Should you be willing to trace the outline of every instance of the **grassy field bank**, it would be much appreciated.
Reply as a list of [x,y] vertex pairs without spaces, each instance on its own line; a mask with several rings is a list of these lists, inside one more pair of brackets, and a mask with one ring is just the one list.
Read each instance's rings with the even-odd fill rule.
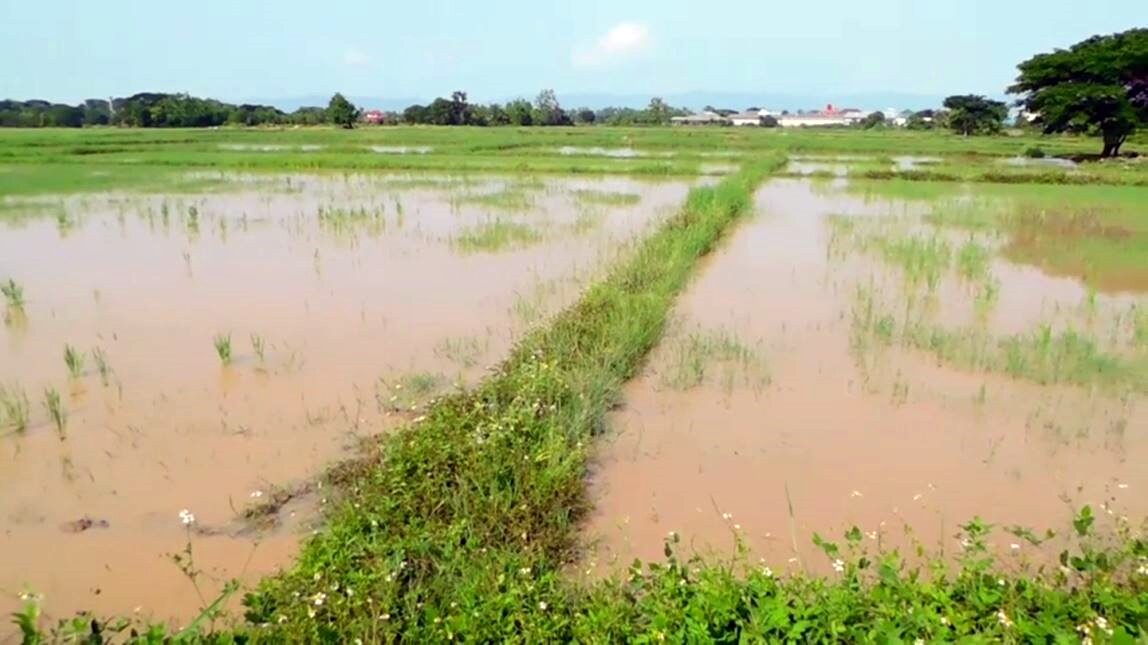
[[[348,131],[323,128],[275,129],[161,130],[100,129],[70,130],[0,130],[0,195],[71,192],[106,188],[161,189],[179,181],[187,170],[387,170],[664,175],[725,174],[742,161],[764,153],[886,155],[946,155],[952,162],[907,173],[907,178],[955,181],[1040,181],[1060,183],[1145,183],[1147,174],[1138,163],[1129,170],[1111,163],[1090,166],[1070,175],[1064,169],[1011,167],[993,163],[1000,158],[1017,157],[1036,147],[1050,155],[1092,154],[1098,142],[1090,138],[1061,136],[961,137],[946,133],[902,131],[810,130],[771,130],[751,128],[469,128],[389,127]],[[891,172],[868,163],[866,173],[881,179]]]
[[[568,570],[577,545],[577,528],[589,505],[584,484],[593,441],[604,429],[605,415],[663,333],[671,307],[702,258],[752,209],[754,190],[771,174],[783,170],[787,156],[772,145],[787,133],[649,131],[648,145],[672,136],[699,137],[698,154],[726,135],[746,144],[742,168],[713,186],[694,188],[683,207],[575,305],[523,339],[502,366],[475,389],[441,398],[410,424],[367,445],[362,458],[339,465],[324,476],[330,509],[325,528],[307,541],[294,568],[266,581],[246,598],[246,623],[225,626],[210,624],[210,612],[177,637],[216,642],[572,641],[611,642],[872,641],[943,641],[975,636],[990,640],[1071,642],[1086,636],[1101,641],[1136,642],[1148,633],[1148,547],[1141,528],[1086,507],[1073,519],[1073,540],[1057,567],[1033,568],[995,559],[987,543],[993,528],[975,519],[960,527],[962,554],[898,553],[871,544],[856,527],[837,539],[814,538],[833,574],[779,576],[761,562],[679,560],[676,535],[667,535],[665,562],[634,566],[625,578],[581,583]],[[136,634],[128,621],[71,620],[44,634],[35,601],[17,619],[28,641],[117,636],[160,643],[169,633],[162,625]],[[30,137],[0,173],[0,187],[21,185],[3,178],[29,168],[69,168],[59,160],[104,155],[53,151],[52,132],[39,145]],[[917,146],[987,146],[980,154],[1016,154],[996,147],[1006,141],[913,137],[887,139]],[[157,155],[186,170],[199,159],[231,153],[157,150],[107,152],[111,155]],[[645,130],[536,131],[538,137],[643,137]],[[157,146],[201,145],[200,132],[145,132]],[[365,136],[456,137],[452,130],[414,128],[372,131]],[[793,133],[805,146],[830,146],[834,135]],[[590,165],[673,163],[585,156]],[[65,183],[44,183],[54,191],[90,186],[91,173]],[[876,145],[868,134],[851,134],[836,145]],[[140,188],[171,179],[160,171],[139,176]],[[529,145],[506,157],[513,164],[531,164]],[[291,168],[295,158],[271,150],[268,163]],[[496,169],[491,155],[474,155],[474,169]],[[578,155],[544,157],[568,171]],[[344,137],[335,131],[301,131],[298,136]],[[593,139],[596,145],[618,145],[618,140]],[[246,132],[218,131],[218,136],[246,136]],[[435,159],[434,152],[399,159]],[[245,150],[236,159],[263,158]],[[1044,536],[1019,533],[1034,544]],[[111,148],[119,131],[107,131]],[[37,169],[23,179],[46,176]],[[731,523],[731,541],[741,529]]]

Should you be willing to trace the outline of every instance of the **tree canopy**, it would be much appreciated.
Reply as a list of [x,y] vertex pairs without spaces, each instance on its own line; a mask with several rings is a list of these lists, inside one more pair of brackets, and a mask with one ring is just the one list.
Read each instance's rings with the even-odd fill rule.
[[949,111],[948,118],[948,125],[953,131],[964,135],[977,134],[995,134],[1002,130],[1004,120],[1008,115],[1007,105],[1003,102],[994,100],[978,95],[955,95],[944,99],[943,106]]
[[361,110],[354,105],[340,93],[336,93],[332,97],[329,102],[327,109],[327,117],[330,123],[334,124],[346,129],[353,128],[355,123],[359,118]]
[[1036,115],[1035,121],[1046,133],[1065,132],[1097,133],[1103,137],[1104,144],[1102,153],[1105,157],[1117,155],[1122,145],[1137,128],[1148,123],[1148,28],[1139,28],[1116,34],[1092,37],[1070,47],[1036,55],[1018,65],[1019,74],[1015,84],[1008,89],[1009,93],[1025,95],[1021,101],[1027,111]]

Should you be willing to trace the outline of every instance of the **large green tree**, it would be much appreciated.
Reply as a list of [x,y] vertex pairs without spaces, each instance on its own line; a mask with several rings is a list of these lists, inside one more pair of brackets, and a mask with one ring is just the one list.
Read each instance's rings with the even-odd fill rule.
[[943,105],[949,112],[948,117],[948,125],[953,131],[963,135],[978,134],[994,134],[1000,132],[1003,126],[1003,122],[1008,114],[1007,105],[1003,102],[989,99],[979,95],[955,95],[945,99]]
[[1148,28],[1139,28],[1112,35],[1092,37],[1070,47],[1036,55],[1018,66],[1019,74],[1016,83],[1007,91],[1024,95],[1021,101],[1027,111],[1036,115],[1036,122],[1046,133],[1063,132],[1097,133],[1103,137],[1102,157],[1116,156],[1131,133],[1148,121]]
[[330,123],[334,124],[347,129],[353,128],[360,115],[360,110],[340,93],[336,93],[332,97],[329,102],[327,109],[327,117]]

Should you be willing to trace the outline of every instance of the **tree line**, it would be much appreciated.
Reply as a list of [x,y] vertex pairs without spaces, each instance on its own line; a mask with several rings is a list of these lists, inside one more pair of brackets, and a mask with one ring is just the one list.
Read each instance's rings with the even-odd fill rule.
[[453,92],[449,99],[440,97],[426,105],[411,105],[393,118],[404,123],[451,126],[560,126],[597,124],[618,126],[635,125],[668,125],[674,116],[689,114],[688,110],[672,107],[659,97],[653,98],[645,109],[610,107],[595,110],[588,108],[564,109],[553,89],[546,89],[541,91],[533,102],[523,99],[517,99],[504,103],[478,104],[469,102],[467,93],[463,91]]
[[227,125],[244,125],[287,124],[314,125],[328,122],[326,110],[318,107],[304,107],[289,113],[267,105],[234,104],[182,94],[144,92],[127,97],[107,99],[88,99],[76,106],[39,100],[17,101],[0,99],[0,127],[62,127],[105,126],[146,127],[209,127]]
[[[1018,65],[1019,75],[1007,92],[1020,96],[1015,104],[1022,109],[1014,125],[1038,129],[1047,134],[1065,132],[1097,135],[1103,139],[1102,156],[1115,156],[1132,133],[1148,124],[1148,29],[1139,28],[1104,36],[1094,36],[1065,49],[1039,54]],[[140,93],[126,98],[89,99],[76,106],[42,101],[0,101],[0,127],[74,127],[108,125],[139,127],[208,127],[226,125],[313,125],[329,123],[352,128],[363,116],[363,111],[337,93],[326,107],[302,107],[289,114],[272,106],[229,103],[182,94]],[[456,91],[448,98],[440,97],[426,105],[411,105],[400,113],[385,114],[383,122],[451,126],[559,126],[581,124],[626,125],[664,125],[689,112],[655,97],[644,110],[624,107],[564,109],[553,90],[542,90],[533,102],[523,99],[483,105],[470,102],[465,91]],[[913,112],[904,125],[911,129],[947,128],[962,135],[999,134],[1009,114],[1008,104],[979,95],[956,95],[946,98],[941,109]],[[858,122],[857,127],[873,129],[888,126],[885,114],[876,111]],[[773,128],[780,124],[775,117],[763,117],[761,125]]]

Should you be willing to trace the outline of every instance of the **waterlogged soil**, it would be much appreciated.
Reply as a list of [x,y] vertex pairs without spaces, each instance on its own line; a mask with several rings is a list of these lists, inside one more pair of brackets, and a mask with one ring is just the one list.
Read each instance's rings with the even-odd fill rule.
[[[1148,435],[1148,404],[1134,392],[1038,383],[946,365],[933,356],[895,344],[862,351],[855,344],[854,316],[859,289],[868,289],[895,306],[908,307],[921,288],[906,286],[902,274],[866,253],[841,247],[831,218],[904,218],[923,213],[921,206],[894,200],[859,200],[845,193],[840,181],[829,187],[804,180],[776,180],[762,188],[756,198],[758,211],[706,265],[679,304],[673,326],[640,376],[627,385],[590,479],[595,509],[585,528],[586,553],[577,574],[595,576],[622,570],[635,558],[658,560],[669,532],[680,534],[682,551],[731,557],[738,539],[776,570],[809,570],[832,574],[827,558],[810,542],[814,532],[840,542],[843,532],[857,525],[870,548],[921,544],[934,553],[959,552],[958,526],[977,515],[999,526],[1066,529],[1073,510],[1086,503],[1101,513],[1142,519],[1148,511]],[[994,334],[1016,333],[1052,319],[1068,325],[1088,321],[1099,338],[1128,333],[1118,322],[1130,299],[1089,296],[1081,284],[997,259],[991,264],[1000,295],[989,312],[974,313],[971,293],[950,276],[941,281],[930,299],[929,322],[953,328],[975,324]],[[681,383],[684,337],[706,335],[736,339],[767,378],[728,376],[731,366],[700,355],[695,362],[706,367],[695,383]],[[1035,546],[1006,533],[993,541],[1006,559],[1039,558]]]
[[[480,181],[416,176],[385,177],[242,177],[227,191],[206,195],[159,196],[99,195],[57,200],[53,216],[0,220],[0,276],[23,285],[24,311],[9,310],[0,333],[0,384],[27,395],[31,415],[26,430],[0,435],[0,614],[16,610],[22,590],[44,594],[47,615],[60,618],[80,610],[120,615],[137,611],[161,620],[186,621],[213,599],[225,581],[237,577],[246,585],[288,563],[326,500],[321,487],[283,509],[277,530],[259,530],[238,520],[243,509],[310,480],[327,464],[354,452],[360,440],[415,418],[426,399],[459,383],[473,383],[508,350],[516,334],[567,303],[637,237],[682,203],[688,185],[617,180]],[[534,228],[530,244],[461,250],[457,237],[497,220]],[[528,196],[526,207],[507,210],[467,200],[511,191]],[[44,404],[46,389],[59,392],[67,421],[57,429]],[[623,207],[584,203],[586,191],[630,194]],[[172,561],[190,542],[199,590]],[[64,359],[65,344],[86,355],[78,376],[70,378]],[[231,362],[223,365],[213,342],[230,334]],[[194,513],[195,523],[185,526],[179,512]],[[97,348],[106,359],[104,372],[93,353]]]

